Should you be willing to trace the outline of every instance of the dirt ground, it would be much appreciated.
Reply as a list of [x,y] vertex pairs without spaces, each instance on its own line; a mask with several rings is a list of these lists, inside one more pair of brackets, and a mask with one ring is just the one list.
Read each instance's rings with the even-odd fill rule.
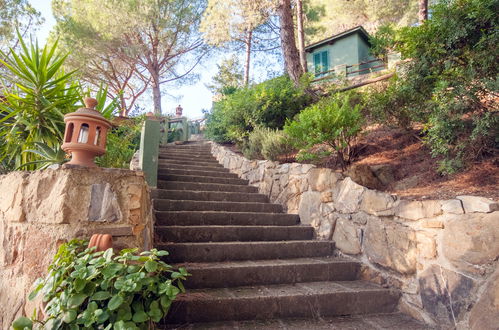
[[[418,137],[418,130],[414,130],[411,135],[398,129],[379,127],[372,130],[360,139],[359,144],[362,149],[355,163],[370,165],[390,164],[396,181],[387,187],[386,191],[407,199],[446,199],[461,195],[475,195],[499,200],[499,157],[498,153],[471,165],[465,170],[459,173],[444,176],[439,174],[436,169],[438,168],[437,159],[431,157],[429,150]],[[402,181],[413,182],[412,187],[403,189],[398,183]]]
[[[499,151],[492,156],[470,165],[466,170],[452,175],[441,175],[437,172],[438,164],[438,159],[431,157],[429,150],[422,142],[418,135],[418,128],[409,133],[396,128],[372,127],[356,143],[357,156],[352,165],[360,164],[372,166],[379,165],[390,165],[395,181],[391,184],[387,185],[384,190],[405,199],[449,199],[461,195],[473,195],[487,197],[499,201]],[[321,167],[327,167],[340,171],[335,162],[334,157],[327,157],[311,163]],[[282,162],[294,162],[294,155],[290,155]],[[232,145],[226,145],[232,150],[239,153],[238,149]]]

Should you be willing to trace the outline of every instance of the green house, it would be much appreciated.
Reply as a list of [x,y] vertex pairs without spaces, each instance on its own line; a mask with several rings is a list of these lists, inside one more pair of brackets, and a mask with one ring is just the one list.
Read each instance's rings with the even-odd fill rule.
[[385,67],[383,61],[375,58],[370,53],[370,49],[369,34],[361,25],[328,38],[312,44],[305,47],[307,59],[308,71],[314,73],[316,78],[321,80],[331,78],[333,75],[350,77],[381,70]]

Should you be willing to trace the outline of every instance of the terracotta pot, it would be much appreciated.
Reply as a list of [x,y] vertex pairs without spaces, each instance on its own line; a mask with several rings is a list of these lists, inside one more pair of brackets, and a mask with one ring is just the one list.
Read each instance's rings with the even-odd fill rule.
[[88,247],[90,248],[95,246],[96,248],[95,252],[101,251],[105,251],[110,248],[112,248],[113,243],[112,242],[112,236],[109,234],[93,234],[91,238]]

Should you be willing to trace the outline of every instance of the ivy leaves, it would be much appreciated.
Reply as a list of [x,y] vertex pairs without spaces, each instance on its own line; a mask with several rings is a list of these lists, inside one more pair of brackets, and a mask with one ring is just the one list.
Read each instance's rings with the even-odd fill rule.
[[35,282],[34,289],[28,298],[33,299],[41,292],[46,303],[45,311],[48,318],[47,322],[35,323],[27,318],[20,318],[13,323],[14,329],[36,328],[53,329],[73,329],[88,328],[111,329],[137,329],[146,327],[151,323],[158,322],[167,314],[172,302],[180,292],[185,291],[181,281],[190,275],[184,268],[175,270],[169,265],[160,260],[161,256],[168,255],[167,251],[159,251],[155,249],[137,254],[137,249],[123,250],[116,256],[111,248],[104,252],[95,252],[91,249],[85,249],[85,243],[81,241],[71,241],[60,248],[50,267],[48,276]]

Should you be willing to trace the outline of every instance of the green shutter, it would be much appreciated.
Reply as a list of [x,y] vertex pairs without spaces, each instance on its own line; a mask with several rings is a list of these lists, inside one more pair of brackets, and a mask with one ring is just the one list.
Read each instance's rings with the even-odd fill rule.
[[314,63],[314,67],[315,73],[316,75],[320,73],[321,71],[321,53],[315,53],[313,56]]
[[328,71],[329,69],[329,56],[328,51],[325,51],[321,53],[322,59],[322,63],[323,71]]

